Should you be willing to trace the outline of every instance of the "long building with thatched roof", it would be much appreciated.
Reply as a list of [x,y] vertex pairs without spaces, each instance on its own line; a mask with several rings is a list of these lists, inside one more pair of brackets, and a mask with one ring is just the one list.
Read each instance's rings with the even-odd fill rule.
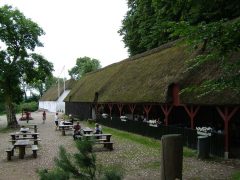
[[[229,151],[230,140],[229,140],[232,123],[240,129],[240,114],[239,110],[240,100],[240,95],[231,89],[226,89],[217,92],[215,91],[206,93],[190,90],[185,90],[195,86],[199,86],[203,81],[216,79],[222,75],[217,61],[205,63],[196,69],[189,69],[186,61],[191,59],[196,56],[197,52],[191,53],[184,45],[177,45],[173,42],[122,61],[108,66],[94,72],[89,73],[78,81],[76,83],[64,101],[66,102],[66,113],[85,119],[90,118],[94,118],[95,114],[104,113],[108,114],[110,117],[115,116],[127,116],[129,120],[160,119],[164,125],[177,125],[194,129],[200,126],[212,126],[224,132],[225,138],[225,151],[226,157]],[[233,62],[240,58],[239,54],[235,54],[230,58]],[[240,136],[239,138],[239,148],[240,146]]]
[[71,79],[69,81],[68,79],[65,83],[57,84],[53,86],[45,92],[39,101],[39,109],[43,109],[48,111],[51,112],[56,112],[60,111],[65,112],[65,102],[63,101],[65,97],[69,94],[70,90],[72,87],[75,81],[76,80]]

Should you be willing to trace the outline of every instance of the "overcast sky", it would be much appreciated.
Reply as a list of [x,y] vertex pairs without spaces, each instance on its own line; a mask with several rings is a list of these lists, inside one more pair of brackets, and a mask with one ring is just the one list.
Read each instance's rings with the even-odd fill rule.
[[86,56],[100,60],[102,66],[104,67],[115,62],[122,60],[128,57],[128,53],[121,38],[117,32],[121,26],[121,22],[127,11],[127,0],[0,0],[0,6],[7,4],[17,8],[28,18],[30,18],[41,26],[46,34],[40,38],[45,47],[37,48],[36,51],[44,56],[49,61],[53,63],[55,71],[54,74],[57,78],[65,65],[65,70],[61,75],[61,77],[66,77],[68,73],[67,71],[75,65],[77,58]]

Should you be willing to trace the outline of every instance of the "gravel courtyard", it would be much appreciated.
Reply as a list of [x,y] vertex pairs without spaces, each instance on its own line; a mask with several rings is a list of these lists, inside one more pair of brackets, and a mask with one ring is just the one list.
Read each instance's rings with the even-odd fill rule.
[[[42,115],[40,111],[32,113],[33,120],[28,123],[33,124],[37,124],[40,139],[38,155],[37,159],[32,158],[32,153],[30,148],[26,150],[26,157],[23,159],[18,159],[17,153],[16,151],[15,156],[12,161],[7,161],[7,156],[5,150],[8,147],[10,138],[9,133],[13,132],[15,131],[0,132],[0,180],[33,180],[38,179],[37,170],[43,168],[51,168],[55,165],[53,159],[58,153],[58,146],[63,145],[70,152],[76,151],[72,137],[69,133],[67,136],[62,136],[60,132],[55,130],[55,125],[53,121],[54,113],[47,113],[47,119],[45,124],[42,124]],[[134,142],[116,137],[112,137],[112,141],[114,142],[114,151],[103,151],[101,146],[96,147],[97,158],[102,164],[113,165],[121,165],[125,172],[125,179],[160,179],[160,169],[159,165],[160,159],[160,150],[153,149]],[[200,179],[204,180],[209,179],[215,179],[219,180],[230,179],[230,176],[235,172],[240,170],[240,160],[216,161],[202,161],[195,158],[184,158],[183,167],[184,165],[183,179]],[[0,127],[4,127],[6,124],[6,116],[0,116]],[[22,125],[27,123],[25,122],[19,122]],[[19,119],[19,115],[16,117]]]

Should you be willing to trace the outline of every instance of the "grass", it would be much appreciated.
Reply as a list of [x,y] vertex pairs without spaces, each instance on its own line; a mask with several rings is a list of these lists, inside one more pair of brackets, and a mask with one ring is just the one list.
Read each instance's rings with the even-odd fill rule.
[[[161,141],[151,138],[135,134],[119,130],[111,128],[104,126],[104,132],[112,134],[116,137],[116,136],[123,139],[127,139],[134,142],[144,145],[144,146],[152,148],[157,149],[161,148]],[[183,150],[183,156],[186,157],[196,157],[198,151],[190,149],[186,147],[184,147]],[[87,124],[91,127],[94,127],[94,124]]]
[[8,127],[0,127],[0,133],[6,133],[10,131],[12,131],[12,129]]
[[183,150],[183,156],[186,157],[196,157],[197,153],[197,151],[195,150],[190,149],[186,147],[184,147]]
[[239,171],[235,173],[234,173],[231,178],[231,180],[240,180],[240,171]]

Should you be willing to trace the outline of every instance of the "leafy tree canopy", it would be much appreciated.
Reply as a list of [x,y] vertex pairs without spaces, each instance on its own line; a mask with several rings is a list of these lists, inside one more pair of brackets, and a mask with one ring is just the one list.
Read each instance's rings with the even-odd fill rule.
[[84,56],[86,57],[77,58],[76,63],[76,64],[72,69],[68,71],[70,76],[71,76],[71,78],[75,79],[79,79],[87,73],[98,69],[101,68],[100,61],[96,59],[92,59],[88,57]]
[[240,16],[240,7],[239,0],[215,0],[211,1],[207,0],[140,0],[128,0],[128,7],[129,9],[125,17],[122,22],[122,26],[119,32],[123,37],[123,41],[129,52],[131,56],[145,51],[159,46],[160,45],[173,40],[179,38],[178,36],[173,36],[172,34],[174,31],[175,23],[181,21],[185,21],[192,25],[196,25],[202,22],[209,23],[218,21],[225,18],[229,19],[233,19]]
[[43,56],[33,53],[32,53],[37,46],[44,46],[39,40],[39,36],[43,35],[44,31],[34,22],[30,19],[26,18],[18,9],[14,9],[10,6],[4,5],[6,6],[0,7],[0,41],[3,46],[1,47],[0,52],[0,96],[4,97],[4,99],[7,115],[8,122],[8,126],[16,126],[17,123],[14,109],[13,102],[18,103],[22,98],[23,93],[20,85],[23,83],[32,83],[38,80],[44,81],[46,76],[51,76],[53,68],[53,64],[47,61]]
[[239,51],[240,45],[240,18],[240,5],[239,0],[212,0],[214,1],[205,0],[128,0],[128,11],[122,22],[122,26],[118,33],[123,36],[123,40],[131,56],[154,48],[167,42],[181,38],[185,42],[192,48],[195,50],[201,47],[201,52],[193,59],[189,63],[189,69],[195,68],[207,61],[213,60],[217,60],[221,67],[222,76],[217,79],[203,82],[201,86],[195,87],[191,87],[190,90],[201,90],[202,94],[212,91],[219,91],[231,87],[240,93],[240,76],[239,72],[240,66],[240,61],[231,62],[230,59],[234,52]]

